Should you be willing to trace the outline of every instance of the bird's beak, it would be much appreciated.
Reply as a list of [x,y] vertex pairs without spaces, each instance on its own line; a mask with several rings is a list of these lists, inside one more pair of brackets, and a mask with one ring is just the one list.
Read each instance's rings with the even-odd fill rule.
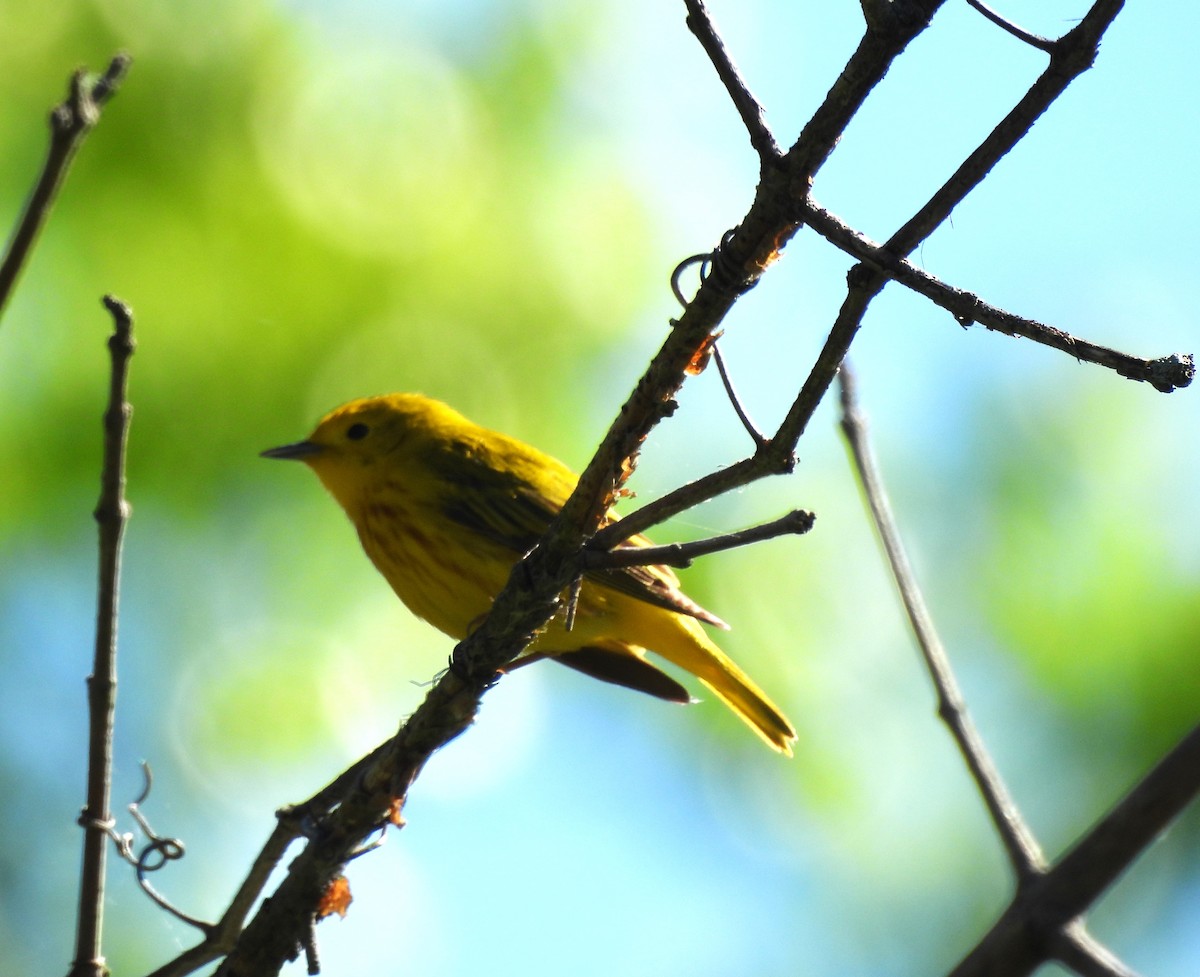
[[305,440],[269,449],[261,452],[260,457],[275,459],[296,460],[304,460],[320,453],[325,450],[323,446],[310,441]]

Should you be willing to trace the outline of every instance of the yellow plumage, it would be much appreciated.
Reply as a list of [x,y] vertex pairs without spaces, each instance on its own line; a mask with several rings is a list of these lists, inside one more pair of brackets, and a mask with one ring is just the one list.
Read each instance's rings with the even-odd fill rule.
[[[309,465],[349,516],[370,559],[410,610],[451,637],[461,640],[487,612],[515,562],[537,541],[573,490],[578,477],[559,461],[515,439],[474,424],[443,403],[414,393],[354,400],[325,416],[307,440],[262,453],[267,457],[302,460]],[[773,748],[790,756],[795,733],[787,719],[737,666],[709,639],[698,620],[723,628],[725,624],[682,594],[676,576],[666,567],[639,567],[586,574],[571,631],[560,616],[550,621],[516,665],[550,656],[589,675],[675,701],[689,701],[684,688],[645,659],[647,648],[697,677]],[[648,546],[645,537],[634,537],[627,545]]]

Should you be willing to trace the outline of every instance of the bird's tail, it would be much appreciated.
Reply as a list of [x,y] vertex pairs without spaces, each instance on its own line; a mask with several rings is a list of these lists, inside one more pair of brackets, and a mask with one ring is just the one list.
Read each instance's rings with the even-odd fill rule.
[[647,642],[647,646],[669,661],[695,675],[772,748],[789,757],[797,734],[791,723],[757,685],[715,645],[698,623],[690,618],[673,614],[659,618],[664,624],[669,620],[675,627],[661,629],[656,642]]

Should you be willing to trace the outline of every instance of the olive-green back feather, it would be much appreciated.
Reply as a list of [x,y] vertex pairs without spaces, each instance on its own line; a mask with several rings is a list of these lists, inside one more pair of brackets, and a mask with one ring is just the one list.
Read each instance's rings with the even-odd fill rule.
[[[515,439],[507,438],[494,445],[492,432],[471,425],[475,429],[461,437],[430,445],[427,461],[434,474],[457,490],[445,494],[442,510],[448,519],[513,552],[514,560],[528,552],[547,529],[577,484],[577,476],[561,462]],[[587,572],[585,579],[666,609],[691,616],[722,629],[729,626],[682,593],[677,576],[664,566],[638,566]],[[637,547],[652,545],[644,536],[634,536],[622,546]]]

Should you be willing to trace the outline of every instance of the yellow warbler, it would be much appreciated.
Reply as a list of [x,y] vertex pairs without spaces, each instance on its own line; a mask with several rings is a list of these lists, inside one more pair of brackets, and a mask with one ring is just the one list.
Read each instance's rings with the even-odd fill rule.
[[[578,478],[564,464],[513,438],[476,425],[445,404],[417,394],[407,393],[355,400],[324,416],[308,439],[263,452],[263,457],[301,460],[310,467],[348,515],[369,558],[409,609],[454,639],[462,639],[487,612],[514,564],[542,535],[575,486]],[[549,656],[591,676],[677,702],[690,702],[688,690],[645,659],[648,649],[696,676],[773,748],[790,756],[795,730],[778,709],[708,637],[698,621],[725,628],[724,623],[685,596],[670,568],[655,566],[590,572],[584,577],[571,630],[561,614],[550,622],[515,665]],[[650,545],[640,535],[626,545]]]

